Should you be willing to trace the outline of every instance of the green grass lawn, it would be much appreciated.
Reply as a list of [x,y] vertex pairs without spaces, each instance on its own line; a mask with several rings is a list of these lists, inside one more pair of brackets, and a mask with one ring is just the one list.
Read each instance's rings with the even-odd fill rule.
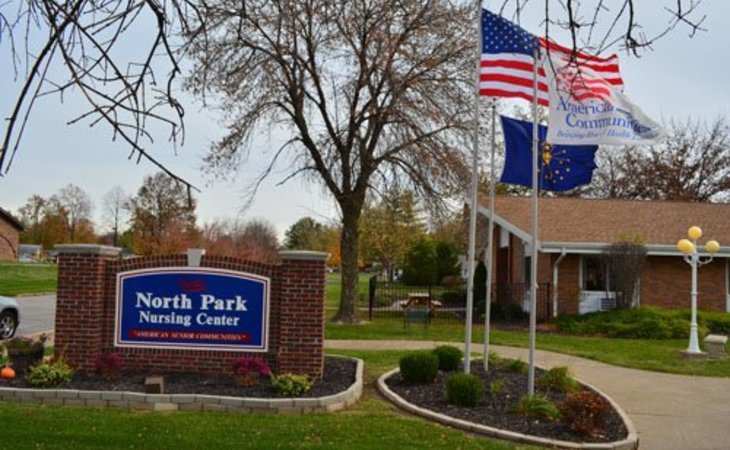
[[444,427],[403,413],[377,396],[371,383],[382,373],[396,366],[403,352],[359,351],[339,351],[335,353],[356,356],[366,360],[366,386],[361,401],[349,409],[340,413],[297,415],[236,414],[189,412],[161,413],[61,407],[42,405],[3,404],[0,408],[0,421],[3,441],[15,448],[119,448],[191,449],[226,448],[367,449],[489,449],[493,450],[524,449],[529,447],[487,439]]
[[[327,275],[326,294],[326,306],[328,310],[336,310],[339,306],[342,287],[341,284],[341,273],[332,273]],[[360,273],[358,281],[358,293],[366,298],[368,294],[368,283],[373,274],[369,273]]]
[[57,288],[57,266],[52,264],[18,263],[0,263],[0,295],[13,296],[25,294],[33,294],[55,292]]
[[[652,340],[648,339],[614,339],[578,336],[538,332],[537,337],[537,348],[578,356],[620,366],[663,372],[691,375],[730,377],[730,357],[722,360],[691,361],[681,358],[681,352],[687,348],[687,339]],[[455,323],[433,323],[428,328],[417,324],[410,326],[408,330],[404,330],[402,320],[397,318],[377,318],[374,322],[355,325],[345,325],[328,323],[326,327],[326,338],[330,340],[345,339],[381,340],[424,340],[433,341],[464,342],[465,331],[463,325]],[[528,333],[524,331],[512,331],[492,329],[490,341],[494,344],[521,347],[528,347]],[[477,343],[483,342],[484,336],[483,325],[473,327],[472,342]]]

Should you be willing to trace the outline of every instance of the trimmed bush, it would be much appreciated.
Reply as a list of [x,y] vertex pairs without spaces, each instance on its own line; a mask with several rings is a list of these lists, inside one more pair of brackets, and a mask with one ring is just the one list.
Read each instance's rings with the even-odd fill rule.
[[436,378],[438,373],[439,363],[439,359],[432,351],[420,351],[407,354],[401,358],[399,364],[401,375],[406,382],[415,383],[432,383]]
[[439,370],[446,372],[456,371],[460,367],[463,354],[460,349],[452,346],[445,345],[436,347],[432,352],[438,357],[439,363]]
[[448,402],[454,404],[461,406],[473,407],[479,404],[483,398],[483,391],[484,389],[482,379],[473,374],[452,374],[446,381],[446,387]]
[[582,391],[573,393],[567,395],[566,399],[559,405],[559,409],[564,419],[575,432],[589,436],[594,436],[606,427],[608,418],[608,414],[611,409],[610,405],[604,398],[597,394],[589,391]]
[[572,392],[579,389],[579,384],[576,380],[572,378],[567,367],[554,367],[541,375],[537,380],[536,385],[543,389],[561,392]]
[[39,364],[31,368],[28,374],[28,381],[33,387],[48,388],[55,387],[66,381],[70,381],[73,376],[73,370],[63,359],[59,358],[51,361]]
[[526,322],[529,318],[529,314],[523,310],[521,305],[513,303],[507,303],[491,302],[490,315],[493,321],[498,322],[506,322],[510,323],[519,322]]
[[[613,338],[648,339],[680,339],[687,338],[689,333],[689,313],[682,311],[661,310],[656,308],[643,307],[641,308],[597,312],[576,316],[564,316],[555,320],[556,327],[561,332],[579,335],[594,336],[603,336]],[[708,329],[706,325],[700,318],[700,334],[704,335]]]
[[460,290],[455,290],[447,291],[443,292],[440,296],[440,301],[445,305],[465,305],[466,301],[466,291],[462,289]]
[[108,353],[103,353],[97,356],[94,361],[96,372],[104,378],[108,380],[116,380],[125,367],[124,359],[119,353],[113,352],[106,352]]
[[700,312],[698,315],[698,320],[701,325],[704,325],[709,333],[725,335],[730,335],[730,313],[714,312]]
[[507,371],[511,372],[516,373],[526,374],[528,370],[528,364],[521,360],[517,359],[515,360],[509,360],[504,363],[504,367]]
[[298,397],[303,395],[311,389],[312,383],[307,375],[298,375],[290,373],[279,375],[271,375],[271,384],[278,394],[287,397]]
[[541,418],[553,421],[558,420],[562,415],[555,404],[545,397],[537,394],[534,395],[526,395],[522,397],[514,409],[515,412],[525,417],[536,418]]
[[489,351],[488,356],[488,363],[490,367],[496,367],[500,366],[504,364],[504,360],[495,352],[491,351]]
[[504,392],[505,386],[505,381],[503,380],[495,380],[490,383],[489,390],[491,396],[496,396],[500,395]]

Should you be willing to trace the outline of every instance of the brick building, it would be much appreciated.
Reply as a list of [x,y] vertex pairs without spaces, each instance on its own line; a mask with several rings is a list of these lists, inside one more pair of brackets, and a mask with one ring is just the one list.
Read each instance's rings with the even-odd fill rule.
[[[639,236],[647,247],[647,256],[640,280],[639,305],[671,308],[690,308],[691,269],[675,246],[677,241],[686,237],[687,229],[694,224],[700,226],[704,234],[698,243],[700,254],[704,252],[703,244],[710,239],[720,242],[721,248],[713,261],[698,270],[698,306],[701,310],[730,311],[730,204],[561,198],[544,198],[539,200],[538,275],[540,290],[538,297],[538,315],[544,317],[550,315],[583,313],[612,308],[615,304],[609,278],[599,258],[605,247],[625,236]],[[495,285],[495,301],[528,304],[527,288],[530,279],[531,201],[529,197],[498,196],[496,203],[492,281]],[[485,217],[489,215],[488,198],[482,198],[479,212]]]
[[0,208],[0,261],[18,261],[19,234],[23,228],[20,222],[4,209]]

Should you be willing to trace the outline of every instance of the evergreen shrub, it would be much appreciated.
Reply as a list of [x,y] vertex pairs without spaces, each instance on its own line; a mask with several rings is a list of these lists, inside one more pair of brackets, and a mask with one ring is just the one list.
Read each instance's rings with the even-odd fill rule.
[[399,364],[401,375],[406,382],[415,383],[432,383],[437,377],[439,365],[439,358],[432,351],[420,351],[413,352],[403,356],[400,360]]
[[461,406],[473,407],[479,404],[483,398],[484,388],[482,379],[474,374],[462,374],[454,374],[448,377],[446,384],[447,396],[449,403],[455,404]]
[[452,346],[445,345],[436,347],[432,352],[438,357],[439,363],[439,370],[446,372],[456,371],[460,367],[463,354],[460,349]]

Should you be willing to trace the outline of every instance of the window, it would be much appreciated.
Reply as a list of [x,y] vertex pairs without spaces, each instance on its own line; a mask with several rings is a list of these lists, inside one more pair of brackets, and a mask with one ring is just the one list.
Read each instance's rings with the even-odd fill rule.
[[582,259],[582,289],[588,291],[609,291],[608,280],[605,264],[603,262],[600,257],[592,256],[584,256]]

